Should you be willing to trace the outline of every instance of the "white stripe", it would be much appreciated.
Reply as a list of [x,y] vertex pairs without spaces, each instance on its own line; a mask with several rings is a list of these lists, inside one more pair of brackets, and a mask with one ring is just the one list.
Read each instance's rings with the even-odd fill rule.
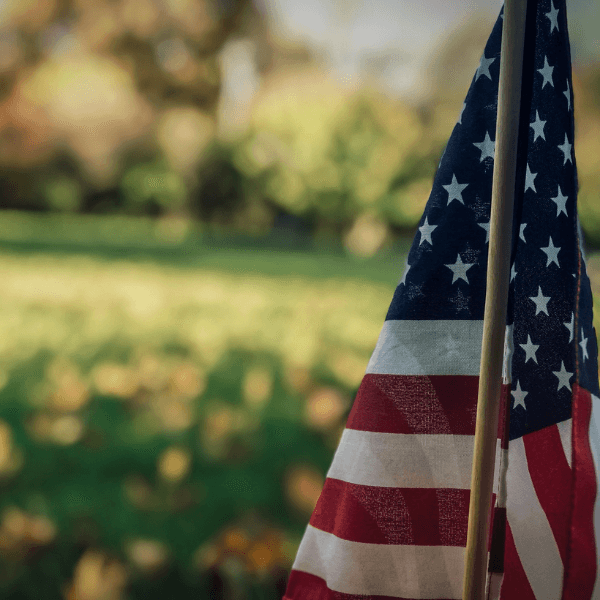
[[[592,410],[589,435],[591,450],[595,467],[597,491],[594,512],[594,526],[596,546],[596,555],[600,563],[600,399],[592,394]],[[597,568],[596,580],[591,600],[600,600],[600,567]]]
[[509,384],[512,380],[512,358],[514,351],[514,337],[513,333],[514,325],[512,324],[506,326],[504,347],[503,370],[502,379],[504,384]]
[[[433,434],[400,434],[367,432],[345,428],[327,476],[350,483],[371,486],[409,488],[443,488],[470,489],[474,436],[467,435]],[[498,440],[496,454],[496,463],[498,466],[501,449]]]
[[487,586],[488,586],[487,595],[487,600],[499,600],[500,598],[501,589],[504,573],[491,573],[488,579]]
[[540,600],[558,600],[561,596],[563,572],[563,566],[556,542],[545,514],[539,502],[529,474],[523,439],[519,438],[509,442],[509,464],[507,476],[507,518],[511,528],[517,552],[535,597]]
[[293,569],[310,573],[325,580],[329,588],[338,592],[363,596],[379,595],[406,598],[443,598],[460,599],[462,595],[462,582],[464,566],[464,547],[368,544],[344,540],[308,525],[297,554]]
[[508,449],[500,449],[500,442],[499,440],[497,447],[495,470],[494,490],[497,494],[496,505],[499,508],[506,508],[507,494],[507,476],[509,461]]
[[571,418],[557,424],[557,426],[565,456],[570,467],[572,467],[572,420]]
[[442,320],[436,321],[420,320],[416,321],[398,320],[385,321],[374,351],[367,367],[367,373],[403,375],[479,375],[480,357],[483,327],[483,321],[460,321]]

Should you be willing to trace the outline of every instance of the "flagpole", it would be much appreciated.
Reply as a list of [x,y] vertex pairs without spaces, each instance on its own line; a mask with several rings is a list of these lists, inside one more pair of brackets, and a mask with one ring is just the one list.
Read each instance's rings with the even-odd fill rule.
[[488,264],[476,425],[463,590],[463,600],[484,600],[486,588],[489,526],[496,451],[508,293],[517,149],[518,138],[525,21],[527,0],[505,0],[501,53],[491,210]]

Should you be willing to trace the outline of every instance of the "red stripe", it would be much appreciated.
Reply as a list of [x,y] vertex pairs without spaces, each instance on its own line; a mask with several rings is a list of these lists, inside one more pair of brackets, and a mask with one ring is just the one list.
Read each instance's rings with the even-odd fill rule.
[[506,540],[506,508],[495,507],[493,520],[492,531],[490,538],[490,547],[489,572],[496,573],[504,573],[504,559]]
[[495,516],[496,504],[496,493],[492,493],[490,504],[490,508],[488,516],[488,533],[489,531],[488,540],[488,552],[490,552],[492,547],[492,535]]
[[532,483],[541,506],[545,513],[557,544],[560,555],[564,566],[567,554],[569,518],[571,511],[571,495],[572,473],[566,458],[557,425],[553,425],[526,435],[523,438],[529,473]]
[[498,437],[501,441],[501,447],[508,450],[509,444],[510,416],[511,394],[511,384],[503,384],[501,391],[501,400],[499,416],[498,433]]
[[501,588],[500,600],[536,600],[535,596],[525,573],[518,555],[510,527],[507,521],[506,530],[506,542],[504,562],[505,571]]
[[418,434],[451,434],[474,435],[478,387],[478,376],[412,376],[377,374],[367,374],[363,378],[347,423],[347,428],[359,430],[385,433]]
[[596,480],[594,464],[589,441],[589,430],[592,408],[592,400],[589,392],[574,384],[573,393],[573,409],[572,413],[573,423],[572,450],[573,480],[573,505],[570,526],[570,540],[565,567],[565,579],[562,600],[590,600],[595,583],[598,560],[596,552],[593,513],[598,484]]
[[[357,595],[338,592],[332,590],[328,588],[325,581],[321,578],[311,574],[302,571],[292,570],[289,577],[286,592],[282,600],[417,600],[403,597],[372,595]],[[451,600],[449,599],[435,599],[438,600]]]
[[469,499],[469,490],[456,489],[394,488],[358,485],[331,478],[327,478],[310,521],[312,526],[346,540],[365,543],[382,544],[440,546],[466,546]]

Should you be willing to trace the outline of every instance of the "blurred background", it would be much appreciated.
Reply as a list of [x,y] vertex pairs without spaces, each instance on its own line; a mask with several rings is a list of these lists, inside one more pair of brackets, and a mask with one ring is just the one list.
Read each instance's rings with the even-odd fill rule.
[[[501,3],[497,0],[451,3],[443,0],[0,0],[0,563],[0,597],[23,600],[270,599],[281,598],[289,570],[386,313],[438,163]],[[600,294],[600,264],[593,251],[600,246],[600,4],[571,0],[569,16],[573,58],[580,216],[590,252],[589,263],[595,291]]]

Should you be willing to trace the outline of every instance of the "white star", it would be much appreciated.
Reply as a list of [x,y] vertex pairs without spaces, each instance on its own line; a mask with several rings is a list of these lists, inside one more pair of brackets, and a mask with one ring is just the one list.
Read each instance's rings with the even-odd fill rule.
[[516,390],[511,391],[511,393],[515,399],[515,403],[513,407],[515,410],[518,406],[522,406],[525,410],[526,408],[524,401],[524,398],[527,396],[528,392],[522,390],[518,381],[517,380]]
[[512,356],[514,351],[513,324],[506,326],[503,363],[503,383],[507,384],[511,382],[512,376]]
[[424,284],[422,283],[420,284],[409,284],[406,288],[409,299],[412,300],[420,296],[424,296],[422,291]]
[[536,315],[543,311],[546,315],[550,316],[549,315],[547,307],[547,303],[552,298],[543,296],[541,289],[541,286],[538,286],[539,291],[537,297],[529,297],[536,305]]
[[567,88],[563,93],[567,99],[568,105],[568,110],[572,109],[571,108],[571,95],[569,83],[569,82],[567,78]]
[[492,79],[489,69],[489,67],[495,60],[495,58],[487,59],[484,54],[481,58],[479,66],[476,73],[475,81],[479,80],[479,77],[483,75],[487,76],[491,81]]
[[553,2],[551,0],[551,10],[549,13],[545,13],[545,16],[550,19],[551,27],[550,33],[556,28],[558,32],[559,29],[557,17],[559,11],[553,6]]
[[529,164],[527,164],[526,170],[526,174],[525,191],[532,188],[535,193],[537,191],[535,187],[534,181],[537,175],[537,173],[532,173],[530,169]]
[[526,244],[526,241],[524,235],[524,231],[527,225],[526,223],[522,223],[520,226],[520,231],[519,236]]
[[457,312],[469,309],[469,305],[470,297],[464,295],[459,288],[455,296],[450,297],[450,300],[455,304],[455,308]]
[[511,283],[515,277],[517,273],[514,262],[511,268],[511,272],[510,281]]
[[441,186],[446,189],[449,195],[448,198],[448,205],[453,200],[457,200],[464,204],[464,201],[462,197],[462,191],[470,184],[460,184],[458,183],[455,175],[453,173],[451,184]]
[[457,257],[456,263],[444,265],[453,271],[453,278],[452,283],[455,283],[458,279],[462,279],[469,283],[466,273],[467,270],[477,263],[463,263],[459,253]]
[[569,381],[573,373],[567,372],[564,365],[564,361],[561,361],[561,370],[552,373],[558,377],[559,381],[557,391],[563,387],[565,387],[571,391],[571,387]]
[[534,129],[534,136],[533,141],[535,142],[538,137],[540,137],[545,140],[544,127],[547,121],[539,119],[539,115],[536,109],[536,119],[534,122],[530,123],[530,127]]
[[408,272],[410,269],[411,268],[409,264],[408,263],[408,258],[405,262],[405,269],[403,273],[402,277],[398,284],[398,285],[403,284],[406,286],[406,279]]
[[459,116],[458,123],[461,124],[462,124],[462,116],[466,107],[466,102],[463,102],[463,105]]
[[428,242],[431,245],[433,245],[431,237],[432,232],[439,226],[435,225],[430,225],[428,222],[428,218],[426,217],[423,225],[419,229],[421,236],[419,246],[424,242]]
[[489,242],[489,238],[490,226],[489,222],[487,223],[478,223],[479,226],[483,228],[486,232],[486,242],[484,243],[488,243]]
[[582,348],[582,352],[583,360],[584,362],[586,358],[589,358],[587,347],[588,338],[584,338],[584,331],[582,327],[581,329],[581,336],[582,340],[579,344]]
[[460,356],[459,346],[460,346],[459,342],[452,337],[449,333],[448,336],[443,343],[444,346],[447,351],[447,356],[457,355],[455,356]]
[[527,339],[527,344],[518,344],[525,350],[526,354],[525,363],[531,359],[537,364],[536,352],[540,346],[532,343],[529,333]]
[[569,341],[570,343],[573,339],[574,337],[574,313],[572,313],[572,317],[570,323],[563,323],[566,328],[568,329],[570,334]]
[[567,134],[565,132],[565,140],[564,144],[560,145],[558,145],[558,147],[564,154],[564,163],[562,164],[566,164],[569,160],[572,164],[572,146],[573,145],[568,142]]
[[564,212],[564,214],[568,216],[566,208],[566,204],[568,197],[563,195],[559,184],[558,187],[558,192],[556,197],[550,199],[555,202],[557,206],[557,212],[556,216],[558,217],[560,213]]
[[547,59],[547,56],[544,57],[544,67],[536,70],[542,75],[544,79],[542,85],[542,89],[545,87],[546,83],[550,83],[551,86],[554,87],[552,78],[552,74],[554,67],[549,65]]
[[486,158],[490,157],[490,158],[494,159],[495,149],[495,142],[491,140],[488,132],[487,131],[484,140],[480,143],[472,143],[481,151],[480,162],[481,162]]
[[546,247],[542,247],[541,250],[547,254],[547,268],[553,261],[560,268],[557,256],[561,248],[559,247],[555,247],[550,236],[549,238],[549,245]]

